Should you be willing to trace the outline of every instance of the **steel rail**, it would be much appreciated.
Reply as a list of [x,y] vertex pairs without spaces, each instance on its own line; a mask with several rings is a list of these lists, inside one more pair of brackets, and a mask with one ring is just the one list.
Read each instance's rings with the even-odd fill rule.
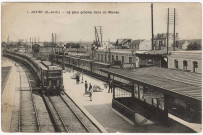
[[[60,95],[61,98],[67,106],[69,108],[70,108],[71,111],[79,121],[84,127],[87,132],[91,132],[89,130],[82,121],[77,114],[73,111],[72,107],[70,107],[63,97]],[[73,103],[75,104],[74,101]],[[68,96],[68,98],[69,98],[69,97]],[[71,101],[72,101],[72,100],[71,99]],[[78,106],[77,105],[77,107],[78,107]]]
[[48,97],[50,101],[53,106],[53,107],[60,119],[63,125],[66,132],[70,131],[69,130],[66,126],[61,116],[61,115],[56,108],[56,107],[54,103],[50,97],[49,95]]

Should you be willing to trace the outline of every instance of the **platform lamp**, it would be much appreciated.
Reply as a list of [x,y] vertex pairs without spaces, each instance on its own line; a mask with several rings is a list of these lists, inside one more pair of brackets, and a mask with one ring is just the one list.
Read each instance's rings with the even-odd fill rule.
[[80,83],[83,83],[83,62],[82,65],[82,82]]

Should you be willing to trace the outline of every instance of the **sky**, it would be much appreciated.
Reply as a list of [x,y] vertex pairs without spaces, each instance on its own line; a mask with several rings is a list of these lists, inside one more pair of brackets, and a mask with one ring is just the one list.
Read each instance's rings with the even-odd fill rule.
[[[30,37],[35,37],[41,41],[51,41],[51,33],[57,33],[57,41],[93,41],[95,37],[94,34],[94,26],[102,26],[103,41],[109,40],[114,42],[118,39],[122,38],[139,39],[151,39],[151,3],[2,3],[2,41],[6,41],[9,34],[9,41],[17,41],[20,39],[28,40],[29,42]],[[179,35],[179,39],[201,39],[202,25],[202,8],[200,3],[153,3],[154,11],[154,36],[158,33],[166,33],[167,29],[167,7],[171,10],[170,14],[173,16],[172,10],[176,7],[177,13],[177,18],[176,31]],[[173,24],[169,24],[169,32],[173,33]],[[120,14],[108,14],[108,11],[116,11]],[[45,14],[46,11],[50,12],[55,11],[60,12],[60,14],[54,13]],[[84,11],[91,11],[93,14],[81,14]],[[42,13],[30,13],[33,11],[42,11]],[[94,11],[101,11],[101,14],[94,14]],[[78,11],[79,14],[72,14],[73,11]],[[107,11],[107,14],[103,14],[103,11]],[[70,14],[66,13],[70,10]]]

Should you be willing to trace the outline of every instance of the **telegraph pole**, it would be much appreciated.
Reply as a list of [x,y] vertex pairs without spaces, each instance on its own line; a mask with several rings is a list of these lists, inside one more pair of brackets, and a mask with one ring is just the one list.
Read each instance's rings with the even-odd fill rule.
[[173,37],[174,35],[173,39],[174,37],[173,42],[174,42],[173,47],[173,51],[175,51],[176,42],[175,35],[175,30],[176,20],[175,22],[176,18],[175,15],[176,17],[176,9],[174,7],[174,32]]
[[168,55],[168,50],[169,38],[169,9],[168,7],[168,12],[167,25],[167,53]]
[[[33,52],[33,36],[32,38],[32,43],[31,48],[31,52]],[[33,56],[34,56],[34,55],[33,54]]]
[[152,34],[151,43],[152,47],[151,45],[151,49],[152,51],[154,46],[153,43],[154,38],[153,29],[153,3],[151,3],[151,23],[152,27],[151,25],[152,30]]
[[101,46],[102,44],[102,26],[100,26],[100,30],[101,40]]
[[53,48],[54,40],[53,42],[54,38],[53,33],[52,34],[52,54],[53,52]]
[[56,43],[56,32],[55,34],[55,45]]

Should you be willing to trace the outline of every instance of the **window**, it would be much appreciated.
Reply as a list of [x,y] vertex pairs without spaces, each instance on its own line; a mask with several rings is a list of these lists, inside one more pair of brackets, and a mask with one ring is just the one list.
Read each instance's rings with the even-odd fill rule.
[[105,55],[105,62],[107,62],[107,55]]
[[118,61],[118,56],[116,56],[116,61]]
[[159,41],[159,46],[162,46],[163,44],[162,40]]
[[129,63],[132,63],[132,57],[129,57]]
[[183,69],[186,70],[187,70],[187,61],[185,59],[183,62]]
[[101,60],[103,63],[103,54],[101,54]]
[[122,56],[122,63],[124,63],[124,56]]
[[174,60],[174,65],[177,70],[178,66],[178,60],[176,60],[178,59]]
[[197,73],[198,66],[198,62],[194,61],[193,64],[193,72]]
[[153,65],[153,60],[151,59],[147,59],[147,64],[149,65]]
[[114,55],[112,55],[112,62],[114,62]]
[[108,55],[108,60],[110,64],[111,61],[111,57],[112,56]]

